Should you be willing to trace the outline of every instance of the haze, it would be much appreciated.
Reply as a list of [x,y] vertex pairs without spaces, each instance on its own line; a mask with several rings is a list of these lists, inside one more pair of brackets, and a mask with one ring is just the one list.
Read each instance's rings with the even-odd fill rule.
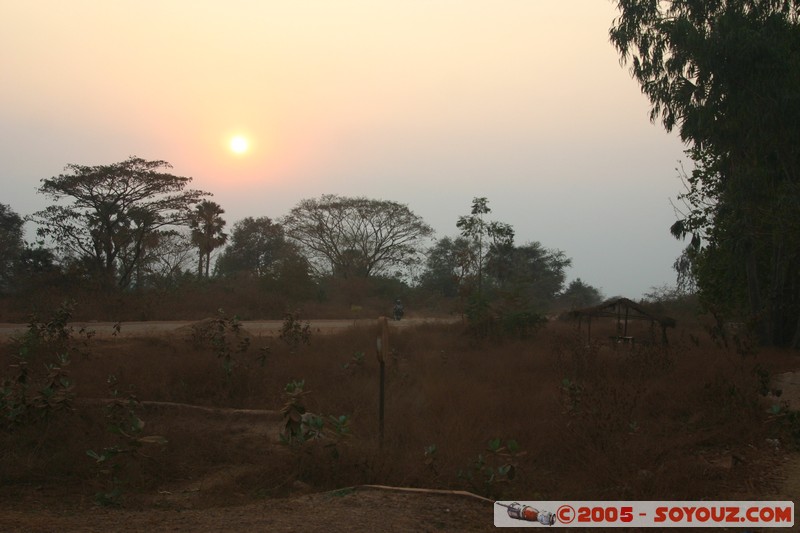
[[[681,191],[676,168],[684,158],[681,141],[648,121],[649,105],[607,39],[616,9],[606,0],[404,1],[310,0],[296,1],[74,1],[66,2],[0,2],[0,71],[4,74],[0,102],[0,175],[4,187],[1,200],[23,216],[45,207],[46,200],[35,192],[40,180],[59,174],[67,163],[94,165],[121,161],[132,155],[171,162],[175,174],[194,177],[193,187],[212,192],[230,224],[246,216],[282,217],[301,199],[331,193],[404,202],[438,231],[438,237],[457,235],[456,218],[469,212],[472,197],[487,196],[494,219],[513,224],[519,245],[532,240],[563,251],[574,260],[567,280],[579,277],[611,296],[639,297],[651,287],[675,282],[671,264],[682,248],[667,232],[675,217],[669,200]],[[248,139],[248,151],[234,155],[229,143],[236,134]]]

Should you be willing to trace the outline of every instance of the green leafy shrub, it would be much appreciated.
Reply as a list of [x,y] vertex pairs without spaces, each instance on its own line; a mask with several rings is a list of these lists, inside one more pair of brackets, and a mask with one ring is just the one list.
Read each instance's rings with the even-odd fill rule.
[[145,422],[136,414],[142,405],[131,391],[124,397],[120,394],[118,380],[114,375],[110,375],[107,381],[111,399],[106,408],[106,417],[108,432],[114,436],[115,443],[104,447],[99,451],[87,450],[87,455],[95,460],[99,474],[107,478],[107,489],[95,494],[95,501],[102,506],[118,506],[122,501],[125,469],[133,462],[142,457],[149,457],[142,451],[144,446],[149,444],[164,445],[168,443],[163,436],[144,436]]
[[[209,345],[221,363],[226,377],[230,381],[236,362],[236,356],[247,352],[250,347],[250,337],[244,334],[240,320],[235,316],[231,317],[227,316],[223,309],[219,309],[215,318],[201,322],[193,327],[192,340],[196,346]],[[262,356],[257,358],[263,365],[268,349],[262,349]]]
[[512,482],[516,477],[518,466],[518,459],[527,453],[521,450],[516,440],[510,439],[503,444],[501,438],[496,438],[489,441],[485,453],[480,453],[477,457],[467,468],[458,471],[458,477],[467,482],[469,488],[488,498],[499,499],[503,493],[502,486]]
[[279,338],[288,345],[292,352],[296,351],[301,344],[310,344],[311,332],[309,323],[302,324],[299,310],[294,313],[289,312],[285,314]]
[[281,410],[284,421],[280,436],[280,442],[294,449],[298,449],[308,442],[324,442],[324,447],[328,449],[334,458],[338,458],[339,454],[338,445],[346,438],[350,437],[349,416],[320,415],[308,412],[302,400],[309,392],[304,390],[305,380],[288,382],[284,390],[285,403]]
[[49,320],[43,322],[35,315],[31,316],[26,332],[12,339],[15,363],[10,366],[10,375],[3,378],[0,384],[0,413],[2,428],[9,431],[20,425],[36,423],[48,419],[56,413],[71,410],[74,398],[74,384],[69,375],[70,356],[74,354],[88,355],[88,344],[94,333],[81,328],[77,338],[69,323],[74,307],[73,302],[64,302],[54,312]]

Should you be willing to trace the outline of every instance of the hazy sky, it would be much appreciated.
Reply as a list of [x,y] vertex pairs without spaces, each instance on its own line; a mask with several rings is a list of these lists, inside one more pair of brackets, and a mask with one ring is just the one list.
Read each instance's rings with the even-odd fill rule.
[[[519,245],[532,240],[563,251],[574,260],[568,279],[579,277],[610,295],[638,297],[651,287],[675,282],[671,264],[683,246],[667,233],[675,217],[669,201],[682,190],[675,168],[685,159],[680,139],[648,121],[649,104],[608,40],[608,31],[617,13],[611,0],[231,0],[107,1],[85,0],[26,2],[0,0],[0,200],[24,216],[46,206],[45,198],[35,192],[40,179],[60,174],[66,164],[98,165],[122,161],[132,155],[171,162],[174,174],[194,177],[192,187],[210,191],[225,210],[229,225],[246,216],[282,217],[302,199],[331,193],[403,202],[435,228],[439,237],[457,235],[456,218],[469,212],[472,197],[487,196],[493,219],[513,224]],[[250,150],[237,156],[228,143],[238,133],[250,141]]]

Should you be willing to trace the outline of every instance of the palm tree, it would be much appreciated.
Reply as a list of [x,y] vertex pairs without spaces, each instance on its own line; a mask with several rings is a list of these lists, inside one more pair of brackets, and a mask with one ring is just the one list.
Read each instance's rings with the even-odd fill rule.
[[227,240],[227,234],[222,231],[227,222],[220,217],[225,212],[217,202],[204,200],[196,205],[190,221],[190,226],[192,230],[192,242],[198,249],[199,254],[198,269],[198,276],[202,276],[205,265],[205,276],[209,277],[210,255],[213,250],[225,244]]

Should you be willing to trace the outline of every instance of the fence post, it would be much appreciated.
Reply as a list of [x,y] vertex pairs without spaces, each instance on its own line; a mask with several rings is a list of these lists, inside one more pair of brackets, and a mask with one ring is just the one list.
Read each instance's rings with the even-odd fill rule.
[[379,445],[382,449],[384,438],[384,412],[385,390],[385,356],[389,351],[389,327],[387,317],[378,317],[377,355],[380,370],[379,374]]

